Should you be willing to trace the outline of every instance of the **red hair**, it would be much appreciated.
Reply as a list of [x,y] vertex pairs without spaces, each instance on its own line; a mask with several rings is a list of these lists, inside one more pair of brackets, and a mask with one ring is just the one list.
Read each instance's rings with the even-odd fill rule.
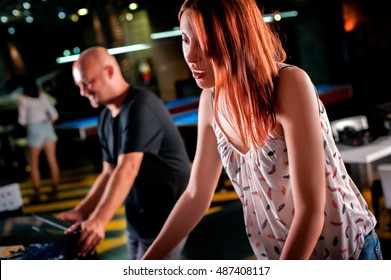
[[201,49],[212,61],[215,77],[214,116],[221,128],[218,111],[226,118],[244,145],[249,149],[252,144],[263,146],[271,129],[275,126],[276,121],[275,106],[275,84],[278,74],[278,63],[286,60],[286,54],[277,36],[263,20],[262,14],[254,0],[186,0],[182,5],[179,15],[179,20],[184,11],[188,9],[190,21],[198,40]]

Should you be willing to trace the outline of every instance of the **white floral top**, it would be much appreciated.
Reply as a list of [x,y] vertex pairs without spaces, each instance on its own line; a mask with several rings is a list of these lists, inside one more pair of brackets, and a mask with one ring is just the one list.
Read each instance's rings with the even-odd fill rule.
[[[269,137],[265,146],[257,150],[250,150],[246,155],[238,151],[227,139],[215,121],[213,126],[217,139],[218,149],[221,156],[223,165],[242,203],[246,230],[249,240],[257,259],[279,259],[295,213],[295,206],[293,201],[289,170],[289,162],[286,143],[283,137],[270,133]],[[310,259],[357,259],[361,251],[364,241],[364,236],[375,227],[376,221],[374,216],[369,210],[366,202],[358,189],[348,174],[333,138],[327,114],[321,101],[319,99],[320,117],[324,140],[326,188],[325,224],[315,248]]]

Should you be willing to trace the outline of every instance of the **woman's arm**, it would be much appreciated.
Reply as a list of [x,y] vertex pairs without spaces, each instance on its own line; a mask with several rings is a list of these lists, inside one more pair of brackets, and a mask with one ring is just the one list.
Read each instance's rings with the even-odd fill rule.
[[18,102],[18,122],[21,126],[26,127],[27,123],[27,122],[26,103],[23,95],[19,97]]
[[295,209],[295,214],[280,259],[308,259],[311,255],[324,225],[325,189],[325,164],[324,151],[318,100],[312,82],[304,71],[298,68],[289,67],[281,71],[277,95],[277,121],[282,127],[287,146],[291,184]]
[[222,167],[220,156],[217,150],[216,139],[212,126],[212,118],[213,114],[210,90],[204,90],[200,99],[197,144],[195,156],[188,186],[176,204],[157,238],[145,254],[143,259],[162,259],[184,238],[188,235],[201,219],[209,207],[215,191]]
[[41,94],[42,94],[44,102],[46,108],[45,108],[49,118],[50,118],[50,121],[54,123],[58,118],[59,117],[58,112],[54,105],[55,104],[52,104],[49,98],[48,94],[42,92]]

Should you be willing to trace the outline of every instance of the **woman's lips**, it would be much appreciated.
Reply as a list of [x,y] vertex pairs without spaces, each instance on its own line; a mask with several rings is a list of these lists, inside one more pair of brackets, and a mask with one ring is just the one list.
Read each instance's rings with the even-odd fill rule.
[[205,76],[205,72],[204,71],[196,70],[192,70],[193,77],[196,79],[200,79],[204,77]]

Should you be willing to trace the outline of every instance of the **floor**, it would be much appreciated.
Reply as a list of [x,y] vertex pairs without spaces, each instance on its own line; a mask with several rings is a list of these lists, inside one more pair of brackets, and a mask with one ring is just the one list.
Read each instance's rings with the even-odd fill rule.
[[[182,259],[209,259],[213,260],[224,259],[255,259],[244,231],[242,212],[242,207],[236,195],[226,180],[215,194],[211,207],[204,217],[191,234],[182,255]],[[30,201],[33,191],[28,178],[19,182],[24,204],[23,210],[24,214],[37,213],[47,213],[55,216],[62,211],[72,208],[86,195],[97,174],[92,164],[87,164],[74,169],[62,171],[61,176],[61,183],[59,187],[59,193],[56,199],[50,199],[48,195],[51,189],[49,180],[43,180],[41,203],[31,204]],[[125,231],[124,208],[121,207],[106,228],[106,239],[98,246],[98,258],[105,260],[118,260],[127,259],[127,252],[125,242]],[[391,229],[385,227],[390,223],[387,210],[381,207],[380,212],[379,225],[377,232],[381,242],[384,259],[391,259]],[[364,190],[363,194],[371,207],[371,195],[369,191]],[[384,205],[381,199],[379,204]]]

